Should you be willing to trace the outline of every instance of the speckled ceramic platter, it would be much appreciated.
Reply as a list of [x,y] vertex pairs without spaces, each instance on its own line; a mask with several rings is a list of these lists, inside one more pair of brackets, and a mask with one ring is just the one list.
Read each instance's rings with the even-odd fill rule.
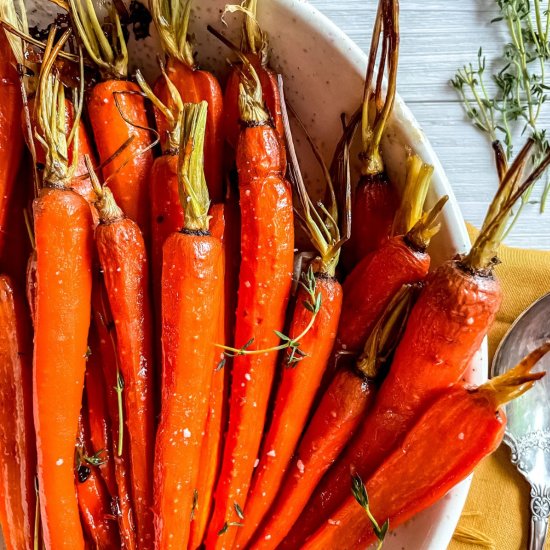
[[[298,0],[260,0],[259,5],[259,21],[270,37],[272,66],[283,74],[287,99],[308,127],[309,132],[329,159],[340,132],[339,114],[343,112],[352,113],[359,103],[367,57],[344,33],[306,2]],[[441,232],[433,241],[430,249],[435,265],[459,252],[466,250],[469,244],[466,228],[451,187],[433,150],[414,117],[398,96],[391,122],[383,142],[383,153],[390,176],[397,182],[404,182],[406,148],[410,148],[435,167],[432,188],[428,198],[430,207],[441,196],[447,194],[450,199],[443,212]],[[454,489],[438,503],[389,535],[384,550],[442,550],[446,548],[460,515],[470,483],[467,479]],[[240,25],[231,15],[227,17],[228,28],[224,28],[220,18],[226,0],[195,0],[190,31],[194,34],[199,63],[209,69],[213,70],[223,79],[229,52],[206,31],[206,23],[216,26],[236,41]],[[156,75],[156,56],[158,52],[156,37],[137,41],[132,37],[130,41],[131,64],[134,68],[141,67],[150,78]],[[28,0],[31,23],[42,26],[51,20],[52,3],[41,0]],[[314,186],[317,182],[318,172],[305,143],[298,133],[296,140],[303,170],[308,181]],[[484,348],[477,356],[467,376],[468,380],[478,384],[487,378],[487,358]],[[406,27],[407,21],[402,19],[401,26]]]

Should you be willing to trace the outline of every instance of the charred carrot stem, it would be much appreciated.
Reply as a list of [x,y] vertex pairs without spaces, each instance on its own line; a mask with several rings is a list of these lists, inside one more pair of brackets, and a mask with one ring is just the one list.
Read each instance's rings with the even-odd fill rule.
[[399,339],[400,328],[407,316],[415,293],[411,287],[403,287],[396,295],[383,313],[366,345],[367,355],[354,366],[340,368],[323,396],[303,436],[293,461],[289,469],[267,520],[253,538],[252,547],[265,549],[278,547],[293,548],[292,543],[288,544],[284,540],[296,520],[299,516],[320,479],[340,454],[358,427],[366,412],[372,405],[379,386],[378,375],[381,366],[387,359]]
[[[528,145],[518,155],[519,159],[511,166],[490,207],[480,236],[467,255],[444,263],[431,273],[421,294],[411,313],[403,338],[397,349],[390,372],[382,387],[375,406],[340,459],[322,481],[295,527],[292,542],[300,545],[306,534],[319,526],[344,500],[347,491],[338,484],[347,480],[351,466],[363,479],[368,478],[401,440],[416,420],[423,407],[441,391],[460,380],[494,320],[501,301],[500,284],[491,272],[502,226],[508,218],[511,207],[550,163],[550,154],[545,158],[540,166],[520,182],[517,176],[527,160]],[[437,369],[433,365],[433,357],[438,357]]]
[[0,521],[7,549],[31,548],[34,534],[35,500],[34,480],[36,469],[36,452],[32,412],[32,342],[28,317],[21,295],[20,297],[7,276],[0,276],[0,374],[0,412],[1,416],[0,459],[1,467],[0,484],[1,488]]
[[[393,107],[395,97],[399,46],[399,31],[398,27],[399,11],[398,0],[379,0],[378,8],[372,39],[363,97],[361,127],[362,145],[359,157],[361,162],[361,177],[355,192],[352,213],[352,220],[356,220],[352,227],[351,237],[343,253],[345,266],[349,271],[363,258],[383,244],[390,235],[394,217],[399,204],[398,194],[393,184],[389,179],[385,170],[380,151],[380,142]],[[382,92],[382,77],[387,68],[388,73],[385,97]],[[380,45],[381,49],[378,76],[374,76]],[[362,223],[356,221],[364,219]]]
[[[110,13],[110,22],[113,28],[112,43],[106,38],[92,3],[70,0],[69,5],[72,18],[81,40],[89,56],[98,67],[102,76],[102,81],[95,85],[90,92],[87,103],[90,120],[100,161],[104,165],[102,171],[104,180],[108,182],[116,201],[128,217],[137,223],[148,242],[149,230],[149,198],[148,179],[153,161],[151,148],[152,142],[148,125],[145,103],[138,85],[128,80],[128,55],[119,17],[114,7]],[[126,142],[127,145],[121,153],[119,148]]]
[[[205,437],[202,443],[199,472],[196,488],[196,502],[193,510],[190,536],[188,548],[194,550],[200,547],[204,537],[212,509],[212,503],[215,484],[220,470],[223,446],[223,433],[227,416],[226,404],[227,398],[227,368],[218,368],[224,352],[218,351],[214,363],[210,393],[208,415],[206,420]],[[225,271],[227,268],[227,255],[225,239],[225,206],[221,204],[211,205],[210,213],[212,217],[209,224],[212,237],[222,240]],[[219,321],[217,342],[228,341],[227,325],[224,320],[227,313],[227,288],[228,280],[225,276],[223,306]]]
[[[452,487],[469,475],[478,463],[497,448],[502,440],[506,423],[506,418],[501,404],[527,391],[544,373],[530,373],[530,368],[550,347],[547,345],[537,350],[516,368],[476,389],[459,385],[445,391],[416,422],[401,444],[392,452],[364,486],[370,505],[378,517],[389,520],[390,527],[395,528],[438,500]],[[312,549],[350,548],[365,547],[377,540],[371,521],[354,496],[349,496],[332,516],[332,520],[323,524],[307,541],[301,548]],[[432,444],[436,439],[439,443],[436,451]]]
[[[87,343],[91,305],[92,219],[89,205],[85,199],[70,189],[76,163],[74,157],[70,166],[67,162],[69,140],[62,130],[65,117],[63,85],[50,73],[57,54],[71,32],[66,32],[54,47],[54,28],[48,38],[38,85],[38,112],[46,153],[42,190],[33,204],[37,262],[36,271],[36,305],[33,378],[34,421],[37,441],[38,477],[44,541],[47,548],[84,549],[84,539],[80,521],[74,482],[74,447],[77,434],[85,372]],[[76,132],[71,131],[69,137],[75,139]],[[77,138],[72,145],[78,146]]]
[[[248,65],[249,76],[243,74],[240,99],[241,117],[245,126],[240,134],[237,150],[237,163],[241,208],[241,262],[235,339],[238,347],[254,339],[253,347],[259,350],[274,347],[279,338],[273,331],[282,329],[290,289],[294,246],[292,200],[288,182],[284,179],[285,155],[276,132],[268,123],[269,117],[263,106],[262,92],[256,72]],[[261,440],[269,396],[277,362],[276,353],[241,355],[234,358],[228,435],[226,439],[221,473],[216,490],[214,514],[210,524],[206,542],[207,548],[231,547],[237,530],[229,524],[240,523],[237,508],[243,510]]]
[[[123,382],[124,421],[129,433],[129,451],[131,472],[132,492],[138,536],[139,548],[152,548],[154,541],[152,515],[153,490],[152,481],[154,446],[154,411],[152,319],[152,309],[149,300],[149,283],[147,254],[142,234],[136,222],[124,216],[108,187],[102,188],[93,173],[93,169],[89,166],[91,177],[98,196],[97,206],[100,222],[95,232],[96,245],[116,334],[118,364]],[[119,446],[117,453],[121,455]]]
[[[239,11],[243,13],[242,52],[254,68],[260,80],[262,90],[263,100],[278,135],[283,139],[285,134],[282,114],[281,99],[276,74],[269,66],[269,57],[267,36],[259,26],[256,18],[257,0],[248,0],[240,5],[227,5],[226,11]],[[239,92],[241,66],[235,65],[229,75],[224,92],[224,108],[223,119],[224,137],[233,149],[236,149],[238,139],[240,131]]]
[[81,417],[77,445],[78,460],[75,466],[75,483],[81,516],[86,533],[97,549],[115,550],[121,547],[116,518],[112,513],[110,496],[104,483],[98,471],[96,471],[97,466],[91,463],[95,460],[89,456],[88,428],[85,424],[84,418]]
[[197,485],[202,440],[207,420],[214,362],[217,354],[215,341],[220,331],[220,317],[223,313],[223,252],[221,239],[211,236],[209,229],[209,198],[203,170],[204,139],[208,107],[206,101],[196,105],[184,104],[183,132],[178,169],[181,203],[184,209],[185,225],[180,232],[174,233],[165,242],[163,251],[162,294],[162,330],[163,364],[162,408],[155,449],[155,521],[156,549],[187,548]]
[[[167,64],[166,71],[169,78],[174,84],[184,103],[198,103],[205,100],[208,105],[207,122],[205,140],[205,175],[211,199],[214,203],[224,201],[223,161],[222,114],[223,110],[223,96],[219,83],[212,73],[199,69],[194,59],[192,47],[187,37],[187,32],[191,10],[191,0],[187,0],[183,3],[179,0],[164,2],[160,0],[150,0],[149,4],[153,18],[161,39],[162,44],[167,56]],[[172,100],[172,95],[167,85],[167,80],[160,77],[155,86],[155,94],[168,106]],[[157,125],[163,142],[169,134],[164,117],[157,117]]]

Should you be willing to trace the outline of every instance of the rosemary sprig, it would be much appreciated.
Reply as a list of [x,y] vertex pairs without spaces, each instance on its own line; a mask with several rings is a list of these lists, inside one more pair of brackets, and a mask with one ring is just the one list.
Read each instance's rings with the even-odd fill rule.
[[389,518],[380,526],[370,509],[368,496],[366,488],[361,478],[358,474],[352,475],[352,493],[354,497],[359,504],[365,511],[372,525],[373,531],[378,540],[377,550],[382,548],[384,540],[389,528]]
[[219,370],[225,366],[227,357],[234,357],[244,355],[253,355],[262,354],[284,350],[289,350],[287,356],[286,361],[287,367],[295,367],[297,363],[307,356],[307,353],[300,349],[300,342],[304,337],[312,328],[322,303],[322,297],[320,293],[317,294],[315,274],[311,265],[306,272],[302,274],[302,278],[300,284],[307,294],[309,299],[303,301],[303,306],[312,313],[309,323],[301,333],[293,339],[277,330],[273,331],[280,339],[282,343],[274,347],[262,349],[249,349],[254,341],[253,337],[240,348],[236,348],[219,344],[215,345],[224,350],[224,356],[218,364],[215,370]]
[[[459,69],[450,83],[455,89],[463,103],[467,115],[478,129],[487,135],[492,142],[500,138],[505,144],[507,162],[513,159],[515,145],[513,136],[519,132],[532,138],[534,142],[534,153],[532,159],[535,168],[541,162],[550,145],[544,129],[539,127],[539,117],[549,89],[546,79],[546,65],[550,58],[550,0],[543,6],[543,0],[495,0],[500,12],[499,16],[493,19],[491,23],[505,23],[510,41],[503,46],[500,68],[490,76],[496,88],[494,94],[489,91],[485,75],[487,63],[481,47],[478,51],[477,62],[468,64]],[[544,211],[546,201],[550,192],[550,180],[546,180],[540,200],[540,212]],[[508,231],[514,223],[530,196],[530,191],[522,198],[522,202]]]

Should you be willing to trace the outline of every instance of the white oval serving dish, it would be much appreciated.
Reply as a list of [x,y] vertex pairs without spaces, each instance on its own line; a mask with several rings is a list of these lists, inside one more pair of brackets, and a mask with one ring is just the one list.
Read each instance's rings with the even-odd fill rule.
[[[367,59],[363,51],[329,20],[308,3],[301,0],[261,0],[257,19],[270,37],[271,65],[283,74],[287,99],[303,120],[328,161],[340,134],[340,112],[352,113],[359,105]],[[430,247],[434,265],[469,247],[469,239],[463,219],[450,185],[431,146],[414,117],[401,99],[397,97],[392,118],[383,143],[383,153],[390,176],[400,184],[404,181],[406,148],[414,150],[422,159],[435,167],[431,190],[428,197],[429,207],[439,198],[446,193],[450,198],[442,214],[442,228]],[[384,550],[441,550],[447,547],[460,516],[470,483],[469,478],[456,487],[438,503],[388,535]],[[195,0],[189,31],[194,34],[199,64],[221,76],[226,72],[225,59],[231,55],[206,29],[206,24],[212,24],[238,43],[240,23],[235,16],[227,15],[228,28],[224,28],[220,19],[226,0]],[[140,42],[130,41],[130,56],[133,67],[140,66],[150,78],[156,75],[157,42],[153,32],[152,37]],[[296,135],[296,144],[306,179],[315,185],[318,172],[305,141]],[[51,20],[51,3],[40,0],[27,0],[32,24],[43,25]],[[467,380],[478,384],[487,378],[487,356],[485,344],[467,375]],[[402,19],[400,27],[405,28],[408,22]]]

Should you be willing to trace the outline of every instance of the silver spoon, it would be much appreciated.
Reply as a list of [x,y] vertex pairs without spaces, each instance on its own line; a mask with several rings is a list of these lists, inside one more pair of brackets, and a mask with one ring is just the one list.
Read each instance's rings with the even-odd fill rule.
[[[542,550],[547,536],[550,511],[550,353],[540,360],[534,371],[544,370],[549,373],[527,393],[506,405],[506,412],[508,420],[504,441],[511,448],[511,461],[531,486],[531,520],[528,550]],[[501,342],[495,354],[492,365],[492,376],[503,374],[513,367],[530,352],[550,339],[550,292],[532,304],[513,324]]]

